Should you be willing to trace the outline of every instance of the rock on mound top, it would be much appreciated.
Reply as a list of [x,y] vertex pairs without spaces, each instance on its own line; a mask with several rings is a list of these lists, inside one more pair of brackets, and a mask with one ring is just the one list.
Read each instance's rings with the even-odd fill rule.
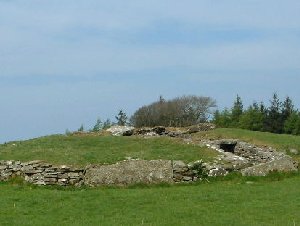
[[198,132],[205,131],[214,130],[216,127],[216,125],[212,123],[199,123],[199,124],[191,126],[188,127],[188,129],[187,133],[189,133],[189,134]]
[[113,136],[131,136],[133,134],[134,128],[135,127],[127,126],[123,126],[115,125],[117,126],[113,126],[106,130],[106,131],[110,132]]

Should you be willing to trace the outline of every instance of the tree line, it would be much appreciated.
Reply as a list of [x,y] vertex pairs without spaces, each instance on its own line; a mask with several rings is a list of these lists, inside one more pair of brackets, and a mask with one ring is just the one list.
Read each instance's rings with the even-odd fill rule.
[[296,109],[291,98],[287,96],[282,102],[278,97],[277,93],[274,93],[270,101],[269,107],[262,102],[259,103],[255,102],[251,105],[244,109],[243,104],[241,97],[237,95],[235,100],[231,109],[226,108],[222,111],[217,110],[214,114],[213,121],[218,127],[225,127],[239,128],[257,131],[262,131],[276,133],[283,133],[296,135],[300,135],[300,113],[298,109]]
[[[158,100],[150,104],[143,106],[136,110],[134,114],[130,117],[121,109],[115,117],[116,121],[113,122],[108,119],[102,122],[100,118],[97,119],[96,123],[89,131],[97,132],[115,125],[121,125],[119,126],[130,125],[136,127],[152,127],[156,126],[177,127],[184,127],[194,125],[203,122],[213,121],[218,127],[231,128],[239,128],[257,131],[262,131],[276,133],[283,133],[296,135],[300,135],[300,112],[295,107],[291,98],[287,96],[282,102],[276,93],[274,93],[268,106],[262,102],[255,102],[246,108],[244,108],[242,99],[238,94],[231,108],[226,108],[221,111],[219,110],[213,111],[216,106],[216,101],[210,97],[196,96],[193,95],[177,97],[171,100],[167,100],[160,96]],[[83,124],[77,131],[84,131]]]
[[[119,126],[130,125],[136,127],[152,127],[156,126],[183,127],[187,126],[194,125],[201,122],[207,122],[209,118],[211,118],[213,112],[212,108],[216,107],[216,101],[209,97],[198,96],[193,95],[185,96],[178,97],[170,100],[166,100],[161,95],[158,100],[148,105],[143,106],[136,110],[134,114],[130,117],[121,109],[115,117],[116,121],[114,123],[108,119],[103,122],[99,117],[97,120],[95,125],[87,131],[94,132],[98,132],[108,128],[115,125],[121,125]],[[82,124],[77,131],[82,132],[86,130]],[[66,133],[70,133],[68,130]]]

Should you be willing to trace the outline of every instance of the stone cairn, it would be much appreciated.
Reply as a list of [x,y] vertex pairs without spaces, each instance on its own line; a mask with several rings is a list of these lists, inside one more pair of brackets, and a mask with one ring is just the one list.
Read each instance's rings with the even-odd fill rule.
[[25,181],[33,184],[42,185],[59,185],[64,186],[68,185],[79,186],[85,185],[89,186],[106,185],[113,185],[115,180],[120,185],[126,185],[132,183],[137,183],[190,182],[200,180],[208,176],[224,176],[233,171],[241,172],[243,176],[264,176],[273,171],[279,171],[286,172],[298,170],[298,163],[293,160],[290,156],[269,147],[259,147],[242,141],[230,139],[214,140],[202,140],[196,143],[189,137],[191,133],[210,130],[214,128],[213,124],[206,123],[190,127],[182,131],[174,131],[168,130],[164,127],[144,128],[123,127],[117,126],[110,130],[111,134],[117,136],[129,136],[134,135],[146,137],[157,136],[166,136],[183,138],[185,142],[207,147],[215,150],[220,153],[217,158],[211,163],[203,163],[202,160],[187,164],[182,161],[158,160],[127,160],[111,165],[100,165],[88,166],[84,168],[75,168],[64,165],[60,166],[56,166],[39,160],[27,162],[16,161],[12,160],[8,161],[0,160],[0,181],[4,181],[16,176],[23,177]]
[[266,176],[269,172],[276,171],[286,172],[298,170],[298,163],[294,161],[291,157],[270,147],[259,147],[242,141],[231,139],[223,139],[221,140],[202,140],[200,143],[205,145],[209,148],[216,150],[220,153],[216,160],[211,164],[206,164],[207,168],[209,171],[209,175],[214,176],[225,175],[229,172],[236,171],[240,171],[243,176]]

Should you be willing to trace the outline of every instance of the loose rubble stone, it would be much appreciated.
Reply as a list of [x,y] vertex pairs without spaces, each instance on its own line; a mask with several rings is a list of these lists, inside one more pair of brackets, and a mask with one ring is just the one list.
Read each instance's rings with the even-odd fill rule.
[[154,127],[152,130],[152,132],[154,132],[159,135],[164,135],[166,132],[166,128],[162,126],[157,126],[159,127]]
[[184,161],[178,160],[177,161],[173,161],[173,171],[176,172],[186,172],[188,169],[188,165],[183,162]]
[[221,166],[214,166],[212,167],[208,167],[210,168],[209,171],[208,176],[213,177],[222,176],[226,176],[228,173],[228,171],[224,170],[226,169]]
[[192,134],[190,133],[195,133],[203,131],[207,131],[212,130],[216,128],[215,124],[211,123],[202,123],[192,126],[188,127],[188,129],[186,133]]
[[[218,169],[219,169],[221,165],[222,170],[226,170],[227,172],[234,171],[239,171],[243,172],[243,175],[265,175],[271,171],[292,171],[296,168],[291,167],[294,163],[291,157],[288,156],[281,152],[277,152],[276,150],[269,147],[260,147],[241,141],[233,139],[223,139],[221,140],[203,140],[201,143],[205,144],[208,148],[212,148],[220,153],[214,164],[216,164]],[[225,149],[229,147],[232,148],[229,152]],[[282,166],[278,168],[278,164]],[[257,172],[261,170],[261,174]]]
[[201,179],[203,178],[199,178],[199,173],[198,169],[195,169],[195,166],[199,164],[203,165],[203,169],[200,170],[202,170],[206,169],[204,164],[203,164],[202,160],[197,161],[187,164],[182,161],[178,160],[177,161],[173,161],[173,178],[174,182],[185,182],[198,181],[196,180]]
[[157,136],[166,135],[167,133],[166,128],[161,126],[157,126],[159,127],[150,128],[146,127],[140,128],[135,128],[133,133],[134,135],[145,136]]
[[[159,136],[182,137],[185,138],[191,136],[188,134],[190,134],[202,131],[206,131],[210,130],[215,129],[215,125],[211,123],[201,123],[196,125],[185,128],[176,128],[176,130],[173,129],[175,128],[168,128],[161,126],[159,126],[151,128],[150,127],[136,128],[133,131],[133,135],[146,136],[144,137]],[[132,135],[131,132],[130,135]]]
[[299,151],[296,149],[291,149],[289,150],[291,154],[295,154],[295,155],[299,154]]
[[7,169],[7,166],[5,165],[0,165],[0,171]]

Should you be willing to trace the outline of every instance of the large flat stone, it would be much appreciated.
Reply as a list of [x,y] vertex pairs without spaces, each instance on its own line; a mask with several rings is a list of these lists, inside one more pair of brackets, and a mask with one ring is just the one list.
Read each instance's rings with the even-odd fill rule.
[[288,156],[284,156],[284,157],[265,163],[260,164],[244,169],[241,171],[243,176],[266,176],[268,173],[276,171],[283,172],[297,171],[298,169],[298,163],[294,162],[292,158]]
[[145,184],[154,183],[163,183],[161,182],[172,183],[173,181],[173,175],[172,164],[170,160],[152,160],[148,161],[144,160],[126,160],[128,161],[119,162],[115,164],[111,165],[96,165],[87,167],[84,180],[86,185],[96,186],[99,185],[124,185],[140,183],[147,183]]

